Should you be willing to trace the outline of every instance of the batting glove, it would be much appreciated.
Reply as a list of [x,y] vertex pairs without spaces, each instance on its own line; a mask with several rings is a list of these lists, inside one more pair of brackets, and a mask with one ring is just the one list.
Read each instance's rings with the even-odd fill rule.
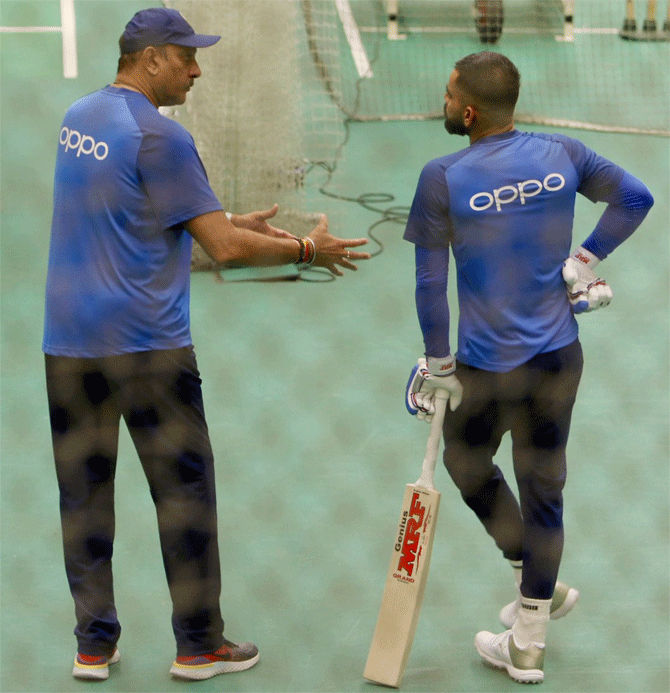
[[608,305],[612,300],[613,292],[607,283],[592,271],[599,262],[598,258],[587,250],[580,246],[575,253],[564,261],[562,273],[566,285],[568,297],[573,312],[577,314],[584,312],[589,312]]
[[443,358],[419,358],[417,364],[411,372],[406,389],[406,405],[408,412],[419,419],[430,423],[435,412],[435,389],[447,390],[449,406],[452,412],[458,407],[462,399],[463,387],[455,374],[456,364],[454,357],[450,356]]

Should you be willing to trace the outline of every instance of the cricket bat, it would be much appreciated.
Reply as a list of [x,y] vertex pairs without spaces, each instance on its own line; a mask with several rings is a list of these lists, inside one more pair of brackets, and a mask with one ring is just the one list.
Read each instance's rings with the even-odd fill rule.
[[436,390],[435,399],[436,410],[432,420],[421,475],[416,484],[407,484],[404,497],[380,609],[363,675],[368,680],[391,687],[399,688],[411,649],[423,599],[429,568],[433,541],[441,494],[434,488],[434,473],[442,432],[442,428],[448,393],[444,390]]

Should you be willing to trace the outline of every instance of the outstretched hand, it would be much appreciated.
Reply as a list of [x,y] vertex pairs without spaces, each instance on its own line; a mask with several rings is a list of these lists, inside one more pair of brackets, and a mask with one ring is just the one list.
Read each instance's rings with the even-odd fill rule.
[[313,265],[326,268],[332,273],[341,277],[343,273],[338,266],[354,271],[359,268],[352,261],[370,259],[370,253],[351,251],[349,249],[367,244],[368,240],[364,238],[350,239],[343,239],[332,236],[328,229],[328,217],[323,213],[317,226],[310,232],[309,237],[315,244],[316,254]]
[[234,221],[236,226],[257,232],[272,237],[296,239],[295,235],[271,225],[268,220],[275,216],[280,205],[276,204],[271,209],[263,211],[256,211],[241,215],[235,215]]

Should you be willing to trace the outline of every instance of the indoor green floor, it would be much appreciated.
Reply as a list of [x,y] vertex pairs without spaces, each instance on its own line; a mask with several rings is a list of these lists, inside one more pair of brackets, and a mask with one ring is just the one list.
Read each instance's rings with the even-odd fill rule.
[[[407,374],[423,348],[413,305],[413,248],[401,240],[402,226],[389,223],[376,228],[385,250],[355,273],[331,282],[217,283],[211,274],[194,274],[192,285],[192,331],[203,377],[210,429],[217,460],[222,565],[225,577],[222,602],[228,638],[253,640],[260,647],[261,663],[250,671],[195,684],[175,682],[167,673],[174,654],[169,601],[159,551],[154,513],[142,472],[126,432],[122,436],[117,483],[117,538],[115,548],[115,587],[122,626],[121,661],[104,684],[82,683],[71,678],[73,612],[62,565],[55,475],[52,466],[40,345],[55,139],[63,112],[73,99],[113,79],[116,41],[126,19],[148,2],[77,1],[80,78],[63,80],[57,36],[1,35],[2,78],[1,520],[0,692],[104,691],[208,691],[373,693],[377,688],[363,681],[362,671],[375,622],[404,484],[418,478],[428,428],[408,417],[402,401]],[[609,309],[579,318],[587,363],[573,422],[565,503],[566,542],[561,577],[582,591],[576,611],[550,627],[543,691],[558,693],[667,693],[669,637],[669,532],[668,359],[669,275],[668,138],[569,131],[646,181],[657,202],[638,233],[601,266],[616,295]],[[402,691],[502,693],[519,689],[506,675],[483,666],[472,644],[478,629],[496,630],[498,609],[513,597],[511,571],[439,468],[436,483],[443,494],[429,584]],[[396,204],[409,205],[420,167],[429,159],[464,146],[464,140],[448,137],[439,122],[352,125],[350,141],[333,183],[339,193],[390,192]],[[339,235],[361,236],[378,217],[353,204],[338,206]],[[587,236],[601,209],[580,199],[576,215],[576,242]],[[0,10],[20,5],[28,25],[44,11],[45,2],[3,0]],[[503,445],[498,460],[509,471],[509,445]]]

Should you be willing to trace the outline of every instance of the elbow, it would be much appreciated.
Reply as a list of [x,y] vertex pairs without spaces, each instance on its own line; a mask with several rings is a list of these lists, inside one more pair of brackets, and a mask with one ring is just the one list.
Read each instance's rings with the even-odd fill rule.
[[654,204],[654,199],[651,193],[647,188],[641,196],[640,201],[640,206],[647,211],[651,209]]
[[244,267],[252,264],[253,254],[250,244],[234,242],[222,242],[205,250],[211,259],[219,266],[223,268],[229,268]]
[[218,210],[213,212],[201,215],[189,221],[186,225],[187,230],[211,260],[221,267],[235,267],[249,265],[253,260],[254,248],[249,238],[249,232],[232,226],[226,219],[223,211]]
[[654,204],[654,199],[648,188],[641,183],[635,193],[630,195],[628,199],[624,201],[624,205],[632,212],[648,212]]
[[649,211],[654,203],[654,199],[650,191],[644,183],[627,173],[622,181],[622,188],[620,194],[620,200],[616,203],[632,212]]
[[446,276],[436,279],[429,279],[421,277],[417,277],[416,286],[416,293],[420,295],[431,296],[433,297],[447,292],[447,285]]
[[225,247],[215,246],[203,247],[203,249],[209,258],[219,267],[226,268],[235,266],[234,261],[230,254]]

